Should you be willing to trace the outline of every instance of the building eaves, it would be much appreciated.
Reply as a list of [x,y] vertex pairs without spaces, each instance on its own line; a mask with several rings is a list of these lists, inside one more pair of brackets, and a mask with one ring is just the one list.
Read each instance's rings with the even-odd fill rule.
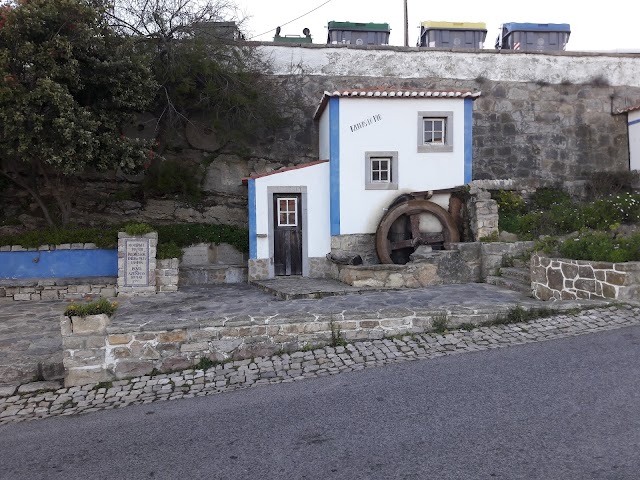
[[386,88],[348,89],[346,90],[325,91],[321,100],[314,114],[314,120],[318,119],[326,107],[331,97],[368,98],[395,98],[448,98],[470,98],[474,100],[482,95],[480,91],[475,92],[467,90],[424,90],[420,89],[416,90],[394,89]]
[[330,160],[318,160],[290,167],[286,167],[273,171],[260,174],[250,175],[252,176],[242,178],[242,184],[246,185],[250,179],[255,179],[277,174],[298,169],[304,168],[328,162]]

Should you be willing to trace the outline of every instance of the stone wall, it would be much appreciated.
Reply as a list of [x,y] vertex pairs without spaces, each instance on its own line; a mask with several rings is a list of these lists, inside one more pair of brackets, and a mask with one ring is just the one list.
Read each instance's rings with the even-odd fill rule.
[[492,199],[490,192],[477,187],[472,183],[470,190],[470,196],[467,203],[468,216],[472,235],[474,240],[478,241],[488,237],[497,236],[499,232],[498,225],[499,217],[497,201]]
[[353,286],[383,288],[415,288],[433,285],[484,282],[489,275],[493,275],[502,266],[504,257],[513,257],[526,256],[533,248],[535,242],[495,242],[491,243],[473,242],[451,243],[451,250],[436,251],[404,265],[364,265],[358,266],[336,265],[336,279]]
[[5,280],[0,280],[0,298],[8,298],[17,301],[31,301],[64,299],[75,300],[90,297],[99,297],[108,298],[116,296],[116,277],[84,277],[83,278],[45,279]]
[[447,315],[446,311],[424,308],[413,308],[403,316],[385,316],[385,311],[331,315],[310,314],[304,317],[256,320],[246,325],[224,325],[224,320],[168,330],[131,331],[113,324],[107,315],[61,318],[61,326],[64,353],[65,387],[115,380],[149,374],[153,371],[165,372],[192,367],[203,357],[214,361],[239,360],[272,355],[278,352],[299,350],[308,345],[326,345],[331,343],[332,332],[347,341],[374,340],[402,333],[422,333],[431,329],[435,320],[447,316],[450,326],[459,325],[464,322],[478,323],[494,319],[499,312],[478,311]]
[[[287,91],[293,100],[285,112],[288,125],[261,143],[243,146],[241,155],[234,147],[209,152],[187,135],[178,135],[171,150],[163,152],[164,157],[193,165],[200,173],[205,196],[197,204],[171,197],[144,200],[139,192],[143,176],[111,175],[88,175],[78,187],[73,199],[73,219],[80,223],[95,224],[97,214],[101,223],[120,223],[123,219],[156,223],[202,223],[247,225],[247,191],[240,178],[318,159],[318,129],[312,118],[323,91],[384,85],[405,88],[458,89],[481,90],[483,95],[474,102],[473,125],[473,179],[537,179],[556,182],[587,178],[593,172],[629,169],[628,137],[626,115],[612,115],[612,110],[636,103],[640,97],[640,56],[631,54],[543,53],[525,53],[484,50],[475,52],[393,47],[328,46],[324,45],[286,46],[264,44],[259,47],[271,61],[272,75],[278,91]],[[26,225],[37,223],[38,209],[27,194],[10,188],[0,194],[5,205],[5,216],[16,218]],[[113,195],[117,190],[120,198],[130,192],[131,198],[118,199]]]
[[375,234],[350,234],[348,235],[336,235],[331,237],[331,252],[339,256],[349,257],[359,255],[362,259],[364,265],[375,265],[380,263],[376,250]]
[[637,300],[640,296],[640,262],[616,263],[550,258],[540,254],[534,254],[531,259],[531,274],[532,288],[536,299],[548,300],[600,299],[604,298],[622,300]]

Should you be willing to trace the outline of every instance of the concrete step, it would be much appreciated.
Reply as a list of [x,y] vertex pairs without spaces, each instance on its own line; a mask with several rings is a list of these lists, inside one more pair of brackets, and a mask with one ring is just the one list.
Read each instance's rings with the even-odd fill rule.
[[248,281],[248,269],[246,265],[212,265],[200,265],[180,266],[179,273],[179,286],[205,285],[214,284],[237,283],[244,283]]
[[530,282],[526,283],[515,279],[499,276],[488,276],[485,283],[487,283],[511,290],[519,292],[524,294],[531,297],[531,287]]
[[525,283],[530,283],[531,278],[529,269],[522,268],[516,267],[500,267],[501,277],[506,277],[511,279],[518,280]]

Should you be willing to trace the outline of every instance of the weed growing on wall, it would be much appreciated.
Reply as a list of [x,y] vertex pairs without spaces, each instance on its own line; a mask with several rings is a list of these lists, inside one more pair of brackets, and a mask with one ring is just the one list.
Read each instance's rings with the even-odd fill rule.
[[112,316],[116,311],[118,304],[114,301],[111,302],[106,299],[98,299],[100,300],[85,304],[80,304],[74,303],[68,306],[65,310],[64,315],[69,317],[76,316],[83,317],[91,315],[107,314],[108,316]]

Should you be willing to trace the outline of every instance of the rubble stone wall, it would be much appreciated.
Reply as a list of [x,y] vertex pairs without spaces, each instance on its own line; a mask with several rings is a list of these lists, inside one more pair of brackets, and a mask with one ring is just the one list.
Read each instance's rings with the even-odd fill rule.
[[604,298],[622,300],[637,300],[640,296],[640,262],[616,263],[550,258],[540,254],[534,254],[531,259],[531,273],[532,287],[535,298],[545,300],[600,299]]

